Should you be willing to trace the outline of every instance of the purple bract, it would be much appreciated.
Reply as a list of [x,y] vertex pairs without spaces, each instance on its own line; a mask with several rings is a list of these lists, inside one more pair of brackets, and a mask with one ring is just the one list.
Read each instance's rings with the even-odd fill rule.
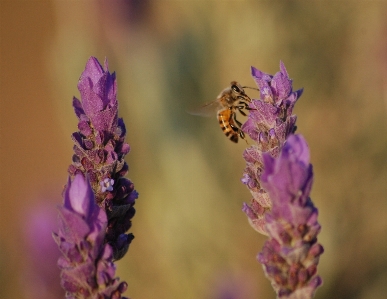
[[279,157],[273,158],[269,153],[263,154],[264,170],[261,176],[261,184],[268,194],[272,202],[272,209],[265,214],[266,231],[269,236],[257,258],[263,265],[264,270],[279,298],[306,298],[312,298],[316,288],[322,284],[322,278],[316,275],[319,258],[323,251],[323,247],[317,243],[317,236],[322,228],[317,220],[318,212],[309,196],[313,180],[312,166],[309,162],[309,149],[302,135],[291,135],[284,145]]
[[296,116],[292,114],[293,108],[296,102],[302,93],[302,89],[295,91],[292,90],[292,81],[289,77],[284,65],[281,61],[280,66],[280,71],[273,76],[262,72],[252,67],[252,75],[258,86],[260,91],[260,99],[255,99],[249,104],[250,112],[247,121],[242,125],[242,130],[250,136],[256,143],[245,150],[243,156],[246,161],[246,167],[244,171],[242,181],[249,189],[253,197],[251,200],[250,205],[244,204],[243,210],[248,217],[249,222],[256,231],[266,235],[265,220],[264,214],[272,208],[272,202],[266,191],[261,186],[260,178],[263,171],[263,153],[269,153],[273,158],[278,156],[288,136],[296,131]]
[[66,291],[66,298],[69,299],[77,298],[82,299],[102,298],[111,299],[126,299],[120,295],[128,288],[126,282],[119,282],[119,278],[115,278],[115,266],[113,262],[113,250],[109,244],[104,244],[105,233],[108,221],[105,211],[96,204],[94,194],[90,184],[82,174],[76,174],[72,182],[69,178],[64,194],[64,205],[58,207],[59,211],[59,232],[53,234],[55,240],[63,256],[59,258],[58,263],[61,270],[61,285]]

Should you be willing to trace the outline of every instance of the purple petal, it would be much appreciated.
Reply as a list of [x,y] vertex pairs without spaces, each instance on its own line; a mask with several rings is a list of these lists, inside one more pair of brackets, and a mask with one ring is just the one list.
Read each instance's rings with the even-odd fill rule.
[[82,106],[81,102],[75,97],[73,97],[73,106],[75,113],[79,119],[81,116],[81,115],[85,114],[85,113]]
[[74,211],[78,213],[88,219],[90,215],[93,210],[94,202],[94,194],[92,190],[89,182],[87,182],[83,175],[78,174],[74,178],[74,180],[69,184],[68,189],[69,189],[68,196],[69,197],[64,200],[68,201]]
[[[80,215],[76,214],[64,207],[58,207],[59,211],[59,225],[61,236],[64,232],[63,238],[64,236],[68,242],[77,242],[87,236],[90,231],[90,228],[88,224]],[[75,228],[72,231],[68,230],[67,227]]]

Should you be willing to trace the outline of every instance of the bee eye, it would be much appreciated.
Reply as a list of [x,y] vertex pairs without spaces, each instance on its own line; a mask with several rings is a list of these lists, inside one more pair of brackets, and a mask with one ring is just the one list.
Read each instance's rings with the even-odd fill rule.
[[231,87],[234,92],[239,93],[241,92],[240,88],[238,86],[234,85],[231,86]]

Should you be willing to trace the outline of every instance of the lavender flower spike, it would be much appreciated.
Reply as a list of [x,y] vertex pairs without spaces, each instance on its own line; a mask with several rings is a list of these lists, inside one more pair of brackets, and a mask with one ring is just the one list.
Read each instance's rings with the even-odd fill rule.
[[90,183],[84,178],[82,174],[76,174],[72,182],[69,178],[64,195],[64,205],[59,207],[59,232],[53,234],[54,239],[63,255],[57,262],[61,270],[61,285],[66,291],[66,299],[95,299],[99,298],[112,299],[128,299],[120,295],[128,288],[126,282],[119,282],[119,278],[114,278],[115,274],[115,266],[113,262],[113,252],[110,244],[104,244],[105,233],[107,224],[107,217],[105,211],[96,204],[93,192]]
[[117,260],[123,257],[127,251],[130,243],[134,236],[126,233],[131,228],[131,219],[135,213],[134,205],[138,195],[132,182],[124,177],[130,168],[124,160],[125,155],[130,152],[130,146],[125,141],[126,130],[123,120],[118,117],[117,87],[115,73],[110,75],[106,59],[104,69],[95,57],[90,57],[77,85],[81,95],[81,101],[74,97],[73,106],[79,120],[78,127],[79,131],[72,134],[74,145],[74,152],[72,163],[69,167],[68,171],[71,177],[81,173],[89,178],[96,202],[102,208],[106,211],[108,218],[107,232],[104,242],[112,246],[114,259]]
[[242,130],[252,138],[256,143],[245,150],[243,155],[246,162],[246,166],[243,176],[242,181],[249,189],[253,197],[250,202],[250,206],[245,203],[242,209],[246,214],[251,225],[256,231],[266,235],[265,222],[265,213],[270,210],[272,205],[271,200],[267,193],[262,187],[260,181],[260,177],[263,170],[263,153],[268,153],[274,157],[278,156],[288,136],[296,131],[296,116],[292,114],[293,108],[296,102],[302,93],[302,90],[292,91],[292,81],[289,77],[284,65],[281,61],[280,66],[280,71],[273,76],[262,72],[252,67],[252,75],[260,90],[260,99],[253,99],[249,106],[251,110],[249,114],[248,119],[242,127]]
[[291,135],[287,140],[278,158],[273,158],[269,153],[263,154],[264,170],[261,176],[261,182],[263,187],[268,193],[272,201],[272,210],[266,213],[266,227],[269,238],[265,243],[263,248],[256,259],[262,264],[266,275],[270,280],[278,298],[297,299],[305,299],[312,298],[318,286],[322,285],[322,278],[316,274],[319,257],[323,252],[323,247],[317,243],[317,236],[321,228],[317,220],[318,213],[309,196],[313,179],[312,167],[309,161],[309,149],[302,135]]

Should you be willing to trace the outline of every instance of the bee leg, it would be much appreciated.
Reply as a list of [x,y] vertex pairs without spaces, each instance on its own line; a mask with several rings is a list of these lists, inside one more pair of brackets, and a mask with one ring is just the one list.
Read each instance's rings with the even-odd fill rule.
[[243,131],[241,130],[239,130],[239,136],[243,139],[245,139],[245,135]]
[[246,116],[246,113],[241,109],[245,109],[249,111],[250,110],[255,110],[254,108],[250,108],[248,103],[247,103],[244,101],[240,100],[238,105],[235,106],[242,115]]
[[239,135],[241,138],[241,139],[245,140],[246,143],[249,147],[250,145],[248,141],[245,137],[245,135],[243,131],[241,130],[239,130]]
[[230,126],[233,130],[234,131],[238,133],[239,133],[240,129],[232,124],[230,124]]
[[256,110],[254,109],[249,107],[249,104],[244,101],[240,101],[239,103],[243,105],[240,105],[244,108],[242,109],[251,110]]
[[[242,123],[237,120],[236,117],[236,113],[233,114],[233,119],[235,123],[240,127],[238,128],[232,125],[230,126],[232,127],[234,131],[238,132],[239,135],[242,140],[243,138],[246,142],[248,146],[249,144],[246,138],[245,139],[245,135],[244,133],[240,128],[242,127]],[[239,109],[238,110],[241,112]]]
[[246,113],[241,109],[245,109],[244,108],[243,106],[236,106],[236,107],[241,114],[245,116],[247,116]]
[[[242,125],[236,118],[236,113],[233,112],[230,117],[229,120],[230,127],[236,132],[239,134],[241,125]],[[236,127],[231,120],[232,118],[233,120],[237,125]]]
[[240,128],[242,127],[242,123],[237,120],[235,112],[233,115],[233,119],[235,123],[236,123],[238,127],[235,127],[236,130],[234,131],[238,132],[239,136],[243,139],[245,139],[245,135],[243,131]]
[[245,140],[246,143],[249,147],[250,145],[245,137],[245,136],[244,132],[240,129],[239,130],[239,135],[241,139]]
[[251,98],[246,94],[242,95],[244,96],[238,96],[238,98],[240,101],[244,101],[251,102]]
[[[233,119],[235,123],[236,123],[239,128],[241,128],[242,124],[242,123],[238,121],[236,117],[236,113],[233,113]],[[246,113],[245,115],[243,111],[243,114],[242,112],[238,107],[239,112],[240,112],[244,115],[246,116]]]

